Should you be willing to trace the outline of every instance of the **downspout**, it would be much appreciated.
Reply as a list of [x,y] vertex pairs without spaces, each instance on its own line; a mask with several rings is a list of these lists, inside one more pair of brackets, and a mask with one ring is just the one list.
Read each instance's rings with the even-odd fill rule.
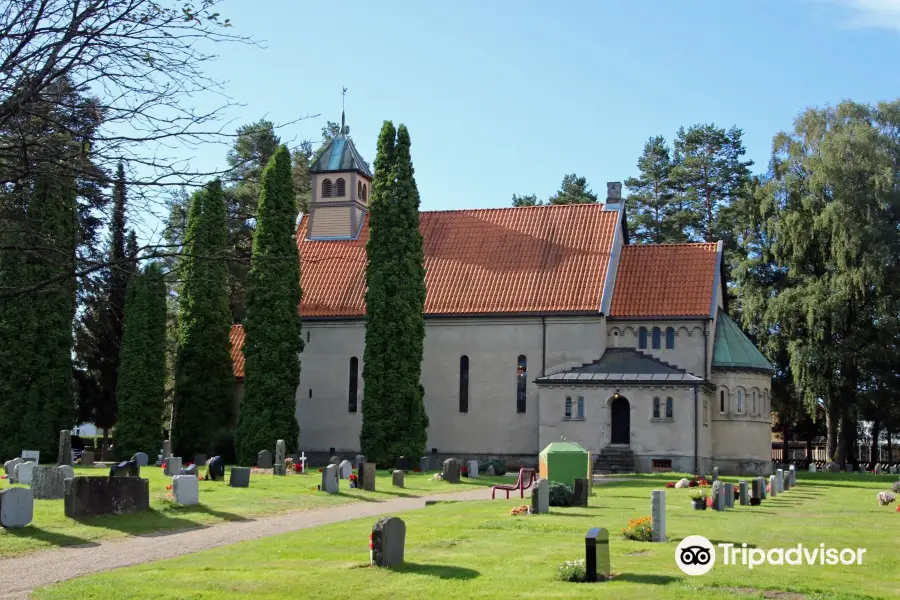
[[699,466],[699,459],[698,455],[699,449],[698,407],[698,385],[694,383],[694,459],[694,471],[695,475],[700,475]]
[[546,369],[545,371],[546,363],[546,317],[542,315],[541,319],[542,327],[542,364],[541,375],[542,377],[546,375]]
[[704,363],[703,367],[704,371],[704,379],[708,381],[710,373],[709,373],[708,350],[708,327],[710,320],[705,320],[703,332],[704,336]]

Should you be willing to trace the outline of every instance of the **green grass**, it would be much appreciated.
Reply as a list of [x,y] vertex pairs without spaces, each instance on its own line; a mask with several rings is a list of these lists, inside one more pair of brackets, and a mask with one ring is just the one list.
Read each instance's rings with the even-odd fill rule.
[[[333,495],[318,491],[316,487],[321,481],[321,474],[314,470],[306,475],[291,475],[280,477],[257,473],[252,474],[250,488],[232,488],[222,482],[200,481],[200,505],[185,507],[175,504],[165,487],[172,482],[158,467],[144,467],[141,476],[150,480],[151,510],[141,513],[87,518],[75,520],[64,516],[63,500],[36,500],[34,518],[30,526],[19,529],[0,529],[0,558],[56,547],[91,543],[103,539],[161,531],[190,528],[267,515],[345,504],[356,501],[384,501],[401,497],[415,497],[445,492],[464,491],[475,487],[488,486],[509,478],[485,477],[474,479],[462,478],[460,484],[454,485],[432,479],[430,474],[407,473],[403,490],[392,487],[390,473],[380,470],[376,476],[376,492],[349,489],[346,481],[341,482],[341,492]],[[76,475],[106,475],[108,470],[76,467]],[[0,490],[10,486],[7,480],[0,480]]]
[[[678,477],[634,476],[626,482],[597,485],[589,508],[552,509],[551,515],[512,517],[507,512],[523,502],[518,499],[439,505],[401,515],[407,524],[406,565],[394,570],[368,568],[368,538],[374,519],[361,519],[223,547],[192,555],[90,576],[39,590],[35,597],[96,599],[139,598],[220,599],[251,595],[256,598],[430,598],[439,599],[498,598],[697,598],[714,594],[751,598],[897,598],[900,587],[900,518],[895,505],[879,507],[876,493],[890,489],[891,477],[799,473],[800,486],[757,507],[740,507],[724,513],[691,510],[688,490],[667,490],[668,544],[624,541],[620,532],[630,519],[650,514],[649,492]],[[689,578],[675,566],[674,553],[679,539],[696,533],[717,542],[743,542],[762,549],[803,545],[810,547],[867,548],[862,566],[762,566],[752,569],[723,566],[720,550],[716,567],[704,576]],[[584,533],[595,525],[610,529],[613,580],[599,585],[556,582],[554,569],[564,560],[583,557]]]

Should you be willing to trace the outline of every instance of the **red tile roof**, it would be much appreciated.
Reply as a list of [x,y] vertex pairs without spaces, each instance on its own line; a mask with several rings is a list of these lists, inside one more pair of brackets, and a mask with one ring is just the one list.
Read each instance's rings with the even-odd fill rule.
[[623,247],[619,262],[613,296],[609,312],[610,317],[684,316],[710,315],[718,266],[718,243],[693,243],[689,244],[636,245]]
[[230,333],[231,353],[231,358],[233,362],[233,372],[236,378],[244,378],[244,367],[245,359],[242,350],[245,339],[245,334],[242,325],[236,324],[231,327]]
[[[594,204],[517,208],[421,212],[420,219],[425,258],[427,296],[425,314],[460,314],[599,311],[619,212]],[[367,221],[363,225],[359,238],[351,241],[318,241],[305,239],[308,217],[304,216],[297,230],[303,292],[300,314],[305,317],[362,316],[364,311]]]

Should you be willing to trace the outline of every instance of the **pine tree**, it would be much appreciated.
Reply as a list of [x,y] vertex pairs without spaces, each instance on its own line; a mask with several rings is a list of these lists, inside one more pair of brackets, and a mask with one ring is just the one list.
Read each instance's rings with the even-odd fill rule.
[[639,243],[674,243],[686,241],[686,237],[683,231],[690,218],[690,214],[678,205],[671,180],[672,162],[668,145],[661,135],[649,139],[645,144],[643,152],[637,163],[640,175],[629,179],[624,182],[630,193],[627,199],[630,235],[633,241]]
[[154,457],[162,439],[162,419],[165,388],[166,367],[165,344],[166,322],[166,289],[161,268],[158,263],[151,263],[139,274],[131,278],[128,286],[124,317],[124,323],[117,392],[118,408],[118,419],[116,429],[115,449],[120,460],[130,457],[140,450]]
[[363,377],[365,382],[360,446],[364,454],[379,464],[390,464],[399,456],[419,456],[426,449],[428,421],[424,406],[424,391],[420,385],[421,365],[423,354],[425,285],[424,256],[419,225],[419,200],[410,153],[410,139],[406,127],[401,125],[398,132],[390,121],[384,123],[379,137],[370,205],[366,301],[367,311]]
[[263,173],[246,299],[247,314],[244,320],[246,339],[244,347],[245,361],[244,394],[241,403],[235,441],[238,463],[253,466],[260,449],[273,449],[276,439],[285,439],[289,453],[295,451],[299,437],[299,428],[295,415],[300,368],[299,354],[304,349],[300,318],[297,311],[301,298],[297,247],[295,237],[295,199],[291,176],[291,157],[286,147],[280,145]]
[[227,238],[226,211],[220,180],[215,180],[193,195],[188,215],[184,246],[185,259],[180,269],[183,283],[179,299],[179,327],[174,389],[173,450],[183,457],[192,457],[195,452],[211,452],[217,439],[228,434],[233,412],[234,381],[230,355],[229,334],[231,323],[227,292],[226,242]]
[[586,178],[578,176],[574,173],[565,175],[562,181],[560,189],[557,193],[550,197],[548,203],[553,205],[598,203],[598,196],[588,186]]

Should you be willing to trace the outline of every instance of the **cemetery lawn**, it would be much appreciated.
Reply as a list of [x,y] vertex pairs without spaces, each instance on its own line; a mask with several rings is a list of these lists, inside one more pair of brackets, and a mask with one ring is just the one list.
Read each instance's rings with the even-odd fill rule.
[[[0,529],[0,559],[30,552],[93,542],[104,539],[163,531],[193,528],[249,518],[347,504],[357,501],[384,501],[393,499],[463,491],[509,481],[509,477],[483,477],[476,479],[461,478],[460,484],[454,485],[432,479],[433,474],[407,473],[404,489],[392,488],[390,471],[376,471],[376,492],[349,489],[346,481],[342,481],[340,494],[327,494],[316,489],[322,478],[315,468],[305,475],[292,474],[282,477],[261,473],[252,473],[249,488],[231,488],[225,482],[200,481],[200,505],[186,507],[175,504],[166,488],[172,479],[163,475],[161,468],[151,466],[142,468],[141,477],[150,480],[151,510],[143,513],[86,518],[77,520],[64,517],[63,500],[35,500],[34,518],[30,526],[20,529]],[[99,468],[75,467],[76,475],[108,475],[108,470]],[[0,480],[0,490],[11,486],[7,480]]]
[[[359,519],[213,549],[185,557],[136,566],[78,579],[37,590],[34,597],[45,599],[190,598],[194,599],[303,597],[307,598],[452,599],[485,598],[613,598],[617,599],[730,597],[793,600],[808,598],[896,598],[900,585],[900,516],[895,505],[880,507],[875,499],[897,476],[799,474],[799,487],[755,507],[738,505],[724,513],[691,510],[688,490],[667,489],[668,542],[661,545],[623,540],[620,532],[630,519],[650,514],[650,492],[679,477],[632,476],[625,482],[596,485],[588,508],[552,508],[549,515],[511,517],[508,510],[522,503],[521,499],[440,504],[401,515],[407,526],[405,565],[393,570],[369,568],[368,537],[375,519]],[[763,549],[796,547],[799,542],[808,547],[867,548],[862,566],[763,566],[752,569],[723,565],[721,550],[717,548],[717,564],[709,574],[690,578],[674,565],[675,548],[683,536],[700,534],[715,542],[745,543]],[[565,560],[584,557],[584,533],[596,525],[610,529],[612,581],[599,584],[564,583],[554,579],[557,566]]]

